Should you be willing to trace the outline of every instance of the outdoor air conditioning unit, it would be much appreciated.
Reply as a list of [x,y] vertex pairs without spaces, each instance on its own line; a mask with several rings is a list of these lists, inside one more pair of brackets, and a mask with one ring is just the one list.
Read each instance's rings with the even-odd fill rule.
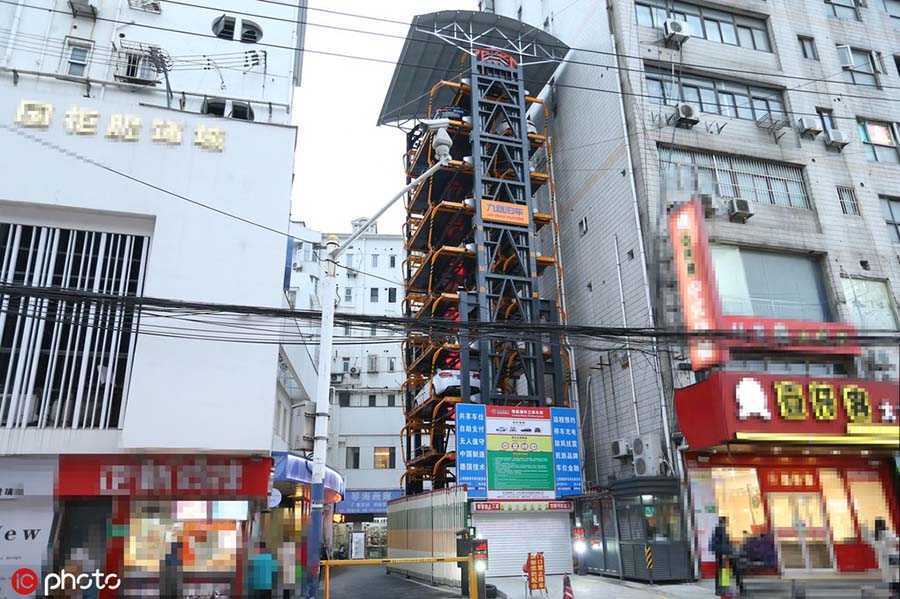
[[359,369],[355,367],[351,367],[349,372],[352,377],[358,377],[359,375]]
[[831,129],[825,132],[825,145],[831,147],[841,150],[850,143],[849,137],[843,132],[835,129]]
[[618,439],[611,442],[611,446],[612,456],[615,458],[627,458],[630,454],[630,447],[627,439]]
[[797,127],[801,135],[814,139],[823,131],[814,117],[805,116],[799,118]]
[[699,123],[699,116],[700,110],[696,105],[688,103],[680,103],[675,106],[675,112],[674,117],[676,126],[681,128],[690,129],[695,125]]
[[689,30],[687,22],[681,21],[674,19],[667,19],[664,23],[663,28],[666,42],[670,43],[681,44],[690,38]]
[[348,278],[356,278],[357,276],[357,272],[354,270],[349,270],[348,268],[347,273]]
[[660,444],[658,438],[652,435],[643,435],[633,439],[631,445],[633,460],[634,473],[636,477],[640,477],[657,476],[661,473],[662,455]]
[[293,271],[301,272],[303,267],[301,263],[295,262],[294,262],[292,266]]
[[748,219],[752,217],[754,213],[753,206],[749,200],[741,198],[732,198],[729,202],[728,207],[729,219],[733,222],[745,223]]
[[341,383],[343,379],[343,373],[332,373],[331,376],[331,383],[333,384],[337,383]]
[[69,5],[74,16],[83,16],[91,18],[96,18],[99,4],[99,0],[69,0]]

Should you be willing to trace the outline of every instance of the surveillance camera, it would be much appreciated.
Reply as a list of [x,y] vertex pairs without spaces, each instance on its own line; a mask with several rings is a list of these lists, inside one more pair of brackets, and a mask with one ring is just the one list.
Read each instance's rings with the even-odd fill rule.
[[446,129],[450,124],[450,120],[447,118],[442,118],[438,119],[426,119],[419,121],[428,128],[429,131],[434,131],[442,129]]

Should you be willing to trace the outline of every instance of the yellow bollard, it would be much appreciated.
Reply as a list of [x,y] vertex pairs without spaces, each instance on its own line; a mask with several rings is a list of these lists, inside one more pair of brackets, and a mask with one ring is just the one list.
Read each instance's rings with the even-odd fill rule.
[[326,563],[324,566],[325,567],[324,580],[324,599],[329,599],[330,593],[330,565]]
[[478,589],[477,574],[474,565],[474,557],[470,555],[467,560],[468,567],[469,589],[469,599],[478,599]]

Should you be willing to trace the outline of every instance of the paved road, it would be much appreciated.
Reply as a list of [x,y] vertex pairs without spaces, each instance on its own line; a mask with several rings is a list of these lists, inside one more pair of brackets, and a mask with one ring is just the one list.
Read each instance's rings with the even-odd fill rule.
[[[446,588],[433,587],[406,579],[400,575],[386,574],[384,566],[351,566],[332,568],[330,599],[448,599],[452,597],[459,597],[459,591]],[[319,597],[324,597],[321,583]]]

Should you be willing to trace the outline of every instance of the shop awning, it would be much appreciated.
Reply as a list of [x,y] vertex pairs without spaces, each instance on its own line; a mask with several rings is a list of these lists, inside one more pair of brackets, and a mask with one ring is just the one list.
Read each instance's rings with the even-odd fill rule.
[[852,446],[860,448],[900,449],[900,388],[895,383],[841,378],[811,378],[788,375],[730,372],[717,372],[702,382],[675,391],[676,410],[681,429],[690,448],[697,450],[734,442],[776,445],[827,446]]
[[524,66],[525,86],[533,95],[541,91],[569,50],[568,46],[544,31],[511,18],[480,11],[450,10],[415,16],[411,24],[399,58],[377,124],[402,122],[415,118],[425,118],[430,99],[428,91],[440,80],[454,79],[459,77],[463,52],[484,48],[497,48],[511,54]]
[[[312,484],[313,463],[311,459],[288,452],[273,451],[272,456],[274,463],[274,479],[276,483],[281,482],[308,485]],[[345,494],[345,482],[342,476],[335,470],[326,466],[325,473],[325,489],[341,496]]]

